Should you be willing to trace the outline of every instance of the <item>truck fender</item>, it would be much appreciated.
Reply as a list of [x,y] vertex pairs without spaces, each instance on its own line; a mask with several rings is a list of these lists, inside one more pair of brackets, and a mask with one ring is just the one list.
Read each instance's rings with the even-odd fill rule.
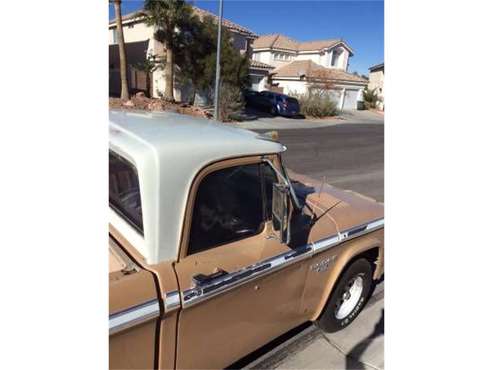
[[372,237],[367,238],[359,238],[352,241],[348,241],[346,245],[341,250],[341,254],[339,254],[327,279],[326,286],[321,297],[320,302],[313,315],[311,321],[317,320],[323,311],[329,298],[331,293],[341,274],[348,265],[348,263],[356,257],[371,249],[378,248],[379,252],[377,260],[377,265],[374,274],[373,279],[376,280],[377,273],[381,275],[382,269],[380,266],[380,260],[383,264],[383,250],[381,241]]

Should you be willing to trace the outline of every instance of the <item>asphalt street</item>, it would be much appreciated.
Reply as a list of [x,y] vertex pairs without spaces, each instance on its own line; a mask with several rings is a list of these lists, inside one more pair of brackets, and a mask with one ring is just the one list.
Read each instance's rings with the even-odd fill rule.
[[[283,155],[283,159],[287,167],[294,172],[308,176],[321,181],[326,178],[327,183],[340,188],[352,190],[375,199],[380,202],[384,202],[384,124],[343,124],[345,123],[326,127],[302,129],[289,129],[279,130],[280,141],[289,148]],[[267,130],[254,130],[262,133]]]

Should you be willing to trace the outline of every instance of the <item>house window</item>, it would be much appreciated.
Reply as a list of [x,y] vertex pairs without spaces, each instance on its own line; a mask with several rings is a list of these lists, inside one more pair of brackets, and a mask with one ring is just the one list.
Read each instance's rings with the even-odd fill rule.
[[118,29],[114,28],[112,30],[112,43],[114,44],[118,43],[118,35],[117,30]]
[[331,62],[331,66],[336,66],[337,64],[339,55],[338,52],[334,51],[333,50]]

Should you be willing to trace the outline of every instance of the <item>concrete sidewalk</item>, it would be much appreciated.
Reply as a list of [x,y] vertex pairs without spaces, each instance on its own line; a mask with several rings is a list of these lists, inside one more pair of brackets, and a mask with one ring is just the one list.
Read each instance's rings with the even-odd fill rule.
[[332,370],[339,369],[384,369],[384,301],[383,282],[377,286],[373,295],[363,311],[348,327],[341,331],[334,333],[325,333],[313,324],[278,347],[258,359],[245,368],[250,369],[328,369]]
[[280,117],[281,116],[271,117],[266,117],[264,116],[252,121],[239,122],[235,124],[238,127],[253,130],[275,130],[292,129],[315,128],[327,127],[342,124],[384,124],[384,118],[382,114],[377,113],[370,111],[350,111],[344,112],[340,116],[317,120]]

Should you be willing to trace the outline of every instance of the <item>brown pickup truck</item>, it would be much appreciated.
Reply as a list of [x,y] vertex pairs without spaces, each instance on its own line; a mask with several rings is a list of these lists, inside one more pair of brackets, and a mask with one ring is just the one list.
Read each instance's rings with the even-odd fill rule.
[[110,111],[109,173],[109,366],[113,369],[225,368],[289,330],[307,321],[314,321],[325,331],[336,331],[350,324],[362,309],[370,294],[375,281],[383,274],[384,221],[382,205],[361,195],[329,186],[316,186],[289,178],[282,161],[282,154],[287,148],[271,137],[209,121],[168,113],[150,114]]

